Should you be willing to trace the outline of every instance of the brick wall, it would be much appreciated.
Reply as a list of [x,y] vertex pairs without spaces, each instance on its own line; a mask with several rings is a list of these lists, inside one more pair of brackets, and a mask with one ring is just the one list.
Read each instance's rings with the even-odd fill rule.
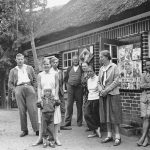
[[98,76],[99,70],[99,66],[100,68],[99,63],[99,42],[98,42],[94,44],[94,64],[95,72]]
[[130,91],[126,92],[128,91],[124,92],[126,91],[122,91],[120,92],[121,96],[122,112],[123,122],[124,124],[128,124],[133,125],[133,124],[140,125],[142,120],[141,121],[140,114],[140,97],[141,93],[140,91],[134,92],[136,91]]
[[[141,43],[142,53],[143,63],[148,56],[149,58],[149,50],[148,37],[148,32],[144,32],[143,34],[142,32],[141,39]],[[144,66],[144,63],[143,64]],[[144,71],[144,68],[143,69]]]

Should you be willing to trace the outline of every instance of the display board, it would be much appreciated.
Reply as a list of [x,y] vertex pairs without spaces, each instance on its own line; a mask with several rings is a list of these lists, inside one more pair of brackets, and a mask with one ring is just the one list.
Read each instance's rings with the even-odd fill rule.
[[118,48],[118,63],[120,75],[120,88],[123,89],[140,89],[140,82],[142,70],[141,52],[141,48],[139,46],[132,44],[128,45],[126,45],[120,46]]

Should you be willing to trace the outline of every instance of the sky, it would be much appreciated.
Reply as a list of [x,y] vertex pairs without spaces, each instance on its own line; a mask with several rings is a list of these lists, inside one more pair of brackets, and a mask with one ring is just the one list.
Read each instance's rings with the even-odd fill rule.
[[71,0],[47,0],[47,4],[48,2],[47,7],[52,7],[61,5],[65,4]]

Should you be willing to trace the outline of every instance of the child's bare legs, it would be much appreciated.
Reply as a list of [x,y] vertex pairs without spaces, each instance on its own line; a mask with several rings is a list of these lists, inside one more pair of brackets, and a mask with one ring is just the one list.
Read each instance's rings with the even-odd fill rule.
[[60,141],[59,140],[58,136],[59,128],[60,127],[59,124],[55,124],[54,127],[54,133],[55,141],[58,146],[61,146],[62,145]]

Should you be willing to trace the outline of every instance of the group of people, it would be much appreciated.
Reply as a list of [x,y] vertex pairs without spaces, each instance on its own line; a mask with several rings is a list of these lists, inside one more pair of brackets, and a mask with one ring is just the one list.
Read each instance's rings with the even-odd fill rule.
[[[27,120],[27,116],[26,112],[28,111],[31,122],[33,129],[38,136],[38,139],[34,145],[39,145],[37,144],[43,143],[43,147],[49,145],[54,148],[56,143],[60,147],[61,143],[58,137],[58,132],[61,130],[71,130],[73,110],[73,105],[76,101],[77,111],[77,126],[82,127],[83,115],[89,131],[92,131],[92,134],[88,135],[88,138],[97,137],[102,138],[101,129],[101,124],[106,122],[107,126],[107,136],[100,142],[105,143],[114,141],[114,146],[117,146],[121,144],[121,137],[119,127],[122,121],[121,101],[120,97],[119,88],[119,71],[117,65],[111,62],[111,57],[109,51],[105,50],[100,52],[100,61],[102,65],[97,76],[94,71],[94,67],[86,62],[84,62],[80,67],[79,62],[79,58],[77,55],[73,56],[72,62],[72,66],[68,68],[66,74],[64,78],[63,77],[62,71],[58,69],[59,60],[54,56],[50,61],[47,57],[43,59],[43,71],[39,73],[37,78],[32,67],[28,65],[24,64],[24,56],[21,54],[17,54],[16,57],[17,66],[10,71],[9,78],[8,86],[15,94],[15,96],[19,110],[21,126],[21,131],[20,137],[28,135]],[[149,98],[150,84],[150,79],[149,68],[146,72],[142,78],[142,82],[141,86],[143,89],[141,104],[142,116],[144,121],[143,124],[143,135],[137,143],[138,146],[148,146],[148,136],[150,108],[149,106],[150,96]],[[63,86],[64,83],[67,87],[67,96],[66,107],[65,104]],[[115,137],[113,139],[112,128],[114,126],[114,132]],[[149,62],[145,65],[150,68]],[[37,106],[38,108],[38,114],[37,111]]]
[[[57,68],[59,60],[55,57],[52,58],[51,61],[47,58],[43,58],[43,71],[36,76],[33,67],[24,63],[24,55],[18,53],[16,57],[17,66],[10,70],[9,76],[8,87],[14,92],[17,103],[19,110],[21,127],[21,131],[20,137],[24,137],[24,136],[28,135],[27,120],[27,111],[28,111],[32,126],[37,136],[39,136],[38,140],[32,145],[37,145],[43,142],[43,147],[50,145],[51,147],[55,147],[55,144],[59,146],[62,144],[58,138],[58,134],[60,127],[61,122],[61,129],[71,129],[69,128],[65,128],[64,124],[65,110],[65,103],[63,95],[64,95],[63,88],[63,79],[62,72]],[[36,110],[38,106],[38,111]]]

